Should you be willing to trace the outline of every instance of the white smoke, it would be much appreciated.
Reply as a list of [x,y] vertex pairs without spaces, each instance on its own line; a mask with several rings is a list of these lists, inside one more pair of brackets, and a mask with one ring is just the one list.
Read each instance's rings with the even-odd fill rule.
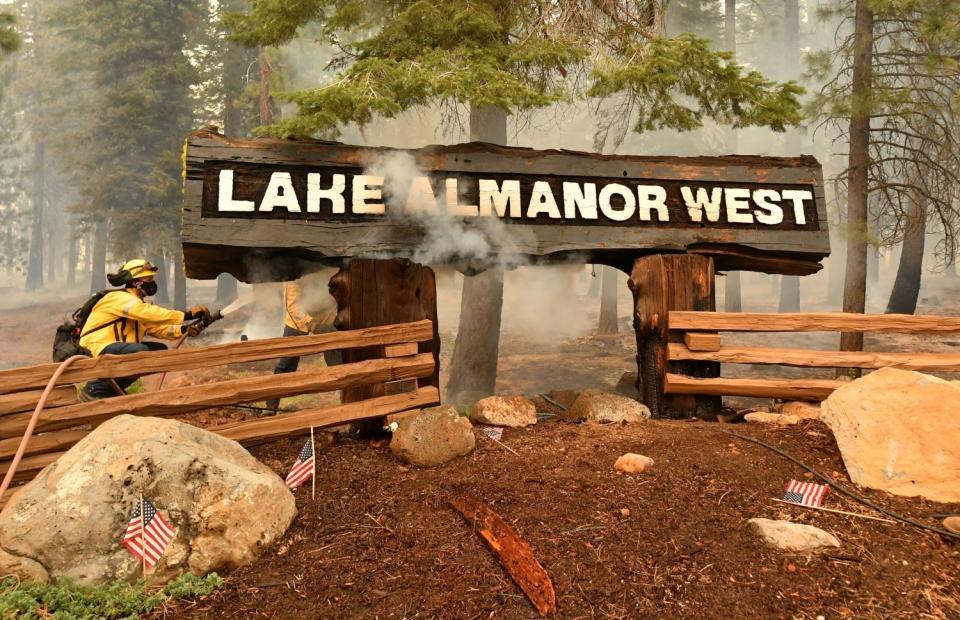
[[434,187],[431,196],[420,192],[410,196],[411,186],[416,179],[428,177],[427,173],[419,168],[413,156],[407,152],[397,151],[378,157],[363,173],[383,177],[383,199],[394,206],[387,211],[389,217],[405,220],[422,228],[425,237],[409,257],[415,262],[426,264],[457,264],[471,268],[499,267],[511,270],[525,262],[518,246],[519,229],[513,229],[495,216],[466,218],[449,214],[444,201],[437,198],[437,192],[444,189]]

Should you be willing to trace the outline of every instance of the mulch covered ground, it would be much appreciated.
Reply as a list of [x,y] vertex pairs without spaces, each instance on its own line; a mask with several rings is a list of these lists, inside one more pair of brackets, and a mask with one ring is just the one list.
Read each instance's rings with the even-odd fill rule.
[[[776,504],[788,479],[803,477],[803,470],[764,448],[716,431],[724,427],[762,438],[843,482],[849,483],[831,434],[816,421],[779,429],[744,424],[729,426],[699,422],[656,421],[632,426],[601,426],[548,422],[529,429],[507,429],[503,439],[520,457],[481,437],[475,453],[435,469],[405,467],[393,458],[385,441],[340,440],[318,454],[317,499],[311,502],[309,485],[296,491],[299,513],[286,535],[254,564],[230,574],[225,587],[209,597],[165,608],[160,616],[198,618],[533,618],[537,614],[468,524],[447,502],[466,490],[487,502],[526,539],[554,581],[559,618],[837,618],[960,618],[960,544],[907,526],[886,524]],[[822,527],[840,538],[843,548],[816,555],[788,554],[765,548],[745,527],[749,517],[785,518]],[[866,491],[865,495],[885,506],[935,525],[934,513],[960,512],[960,505],[946,505]],[[252,453],[283,476],[303,442],[296,438],[254,448]],[[612,470],[614,459],[628,451],[649,455],[657,462],[651,470],[632,477]],[[857,504],[831,492],[823,505],[844,510],[867,511]]]

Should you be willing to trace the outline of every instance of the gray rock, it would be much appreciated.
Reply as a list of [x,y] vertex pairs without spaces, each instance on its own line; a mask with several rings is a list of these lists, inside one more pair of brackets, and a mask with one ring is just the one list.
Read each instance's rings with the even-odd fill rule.
[[799,524],[784,520],[774,520],[762,518],[753,518],[748,520],[748,526],[755,533],[767,544],[781,550],[798,552],[815,550],[826,547],[840,547],[840,541],[831,534],[819,528],[809,525]]
[[475,423],[508,427],[523,427],[537,423],[536,407],[532,401],[521,396],[506,397],[498,396],[492,396],[477,401],[471,409],[470,420]]
[[401,460],[417,466],[436,466],[469,453],[475,449],[476,440],[469,420],[461,416],[452,406],[446,405],[422,410],[418,415],[399,420],[390,444],[391,451]]
[[281,479],[237,443],[201,429],[172,420],[121,415],[102,424],[12,497],[0,515],[0,574],[15,574],[26,580],[65,577],[90,585],[116,579],[134,581],[140,574],[140,562],[119,543],[142,490],[178,532],[152,572],[151,583],[162,583],[186,571],[201,575],[214,571],[223,572],[252,562],[260,550],[284,534],[296,513],[294,498]]
[[617,394],[592,389],[581,392],[576,400],[563,417],[570,420],[583,420],[600,423],[629,422],[639,422],[649,419],[651,415],[650,410],[643,404],[633,399]]

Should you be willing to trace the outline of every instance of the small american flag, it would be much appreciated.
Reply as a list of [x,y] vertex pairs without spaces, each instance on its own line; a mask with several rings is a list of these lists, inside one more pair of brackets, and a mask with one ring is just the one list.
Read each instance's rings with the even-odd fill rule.
[[132,554],[141,559],[151,568],[156,564],[170,542],[175,537],[177,530],[166,521],[149,499],[143,497],[142,502],[146,517],[141,527],[141,506],[139,502],[135,507],[133,513],[122,540],[122,545],[128,549]]
[[300,452],[296,461],[285,479],[285,483],[291,490],[297,488],[313,476],[315,464],[313,443],[312,439],[308,439]]
[[787,485],[785,494],[783,498],[785,501],[806,506],[817,507],[821,506],[823,498],[829,489],[828,485],[823,485],[807,482],[799,482],[795,480],[791,480]]

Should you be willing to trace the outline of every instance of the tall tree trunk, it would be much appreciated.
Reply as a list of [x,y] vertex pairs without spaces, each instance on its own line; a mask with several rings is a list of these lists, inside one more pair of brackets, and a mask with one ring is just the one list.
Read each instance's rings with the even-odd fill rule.
[[600,279],[597,274],[597,265],[591,265],[591,270],[590,283],[587,295],[591,297],[596,297],[600,295]]
[[173,254],[174,274],[174,290],[173,301],[175,309],[183,311],[187,310],[187,301],[186,280],[185,276],[182,252],[176,250]]
[[[865,309],[867,222],[870,111],[873,31],[873,14],[870,9],[868,0],[856,0],[852,87],[852,98],[858,102],[851,115],[849,134],[848,193],[847,223],[849,232],[843,306],[844,312],[863,313]],[[863,348],[863,332],[845,332],[841,334],[840,349],[844,351],[857,351]],[[837,369],[842,374],[859,374],[854,372]]]
[[[798,0],[784,0],[784,67],[787,72],[786,79],[799,79],[800,67],[800,46],[799,37],[800,31],[799,4]],[[783,275],[780,280],[779,312],[798,312],[800,308],[800,280],[798,276]],[[787,131],[785,143],[788,156],[800,156],[802,149],[802,137],[799,130],[794,128]]]
[[104,221],[99,221],[94,225],[91,259],[91,268],[90,291],[91,294],[107,288],[106,273],[106,261],[108,234],[108,224]]
[[222,273],[217,277],[216,304],[220,306],[225,306],[238,298],[238,283],[235,277],[228,273]]
[[79,240],[77,235],[73,229],[73,223],[71,219],[68,234],[68,245],[67,260],[65,268],[66,282],[68,286],[73,286],[76,282],[76,276],[79,259]]
[[42,288],[44,283],[43,274],[44,219],[45,195],[45,146],[43,140],[37,140],[35,144],[34,157],[34,171],[33,214],[25,289],[28,293]]
[[741,277],[741,271],[728,271],[725,277],[724,288],[725,292],[724,301],[724,310],[727,312],[742,312]]
[[271,84],[273,69],[267,57],[267,48],[261,46],[259,49],[258,61],[260,72],[259,113],[260,123],[264,125],[272,123],[274,114],[274,104],[271,91]]
[[[58,258],[57,249],[60,242],[60,227],[57,221],[57,217],[54,212],[48,213],[46,228],[46,250],[45,254],[46,264],[46,279],[48,284],[54,282],[57,278],[57,269],[59,257]],[[51,205],[47,205],[48,212]]]
[[170,301],[169,286],[169,272],[164,257],[164,250],[160,250],[151,255],[150,261],[159,268],[159,273],[155,279],[157,283],[158,287],[157,293],[155,299],[157,304],[162,305],[169,305]]
[[[742,311],[741,275],[739,271],[728,271],[724,279],[724,310],[728,312],[738,312]],[[736,26],[736,0],[725,0],[724,7],[724,43],[727,50],[733,54],[735,60],[737,55]],[[739,138],[737,129],[731,128],[727,132],[727,151],[733,155],[739,151]]]
[[[467,403],[495,393],[499,348],[499,342],[503,296],[503,271],[498,267],[492,267],[474,276],[464,276],[459,325],[451,360],[450,378],[447,388],[447,399],[455,403]],[[505,110],[491,107],[472,107],[470,114],[470,140],[506,145],[507,137],[507,114]]]
[[911,198],[911,209],[908,216],[897,274],[885,313],[913,314],[916,310],[922,278],[922,267],[925,244],[925,224],[926,214],[923,197],[914,192]]
[[614,334],[618,333],[618,311],[617,270],[611,267],[605,265],[601,267],[601,301],[598,330],[598,334]]

